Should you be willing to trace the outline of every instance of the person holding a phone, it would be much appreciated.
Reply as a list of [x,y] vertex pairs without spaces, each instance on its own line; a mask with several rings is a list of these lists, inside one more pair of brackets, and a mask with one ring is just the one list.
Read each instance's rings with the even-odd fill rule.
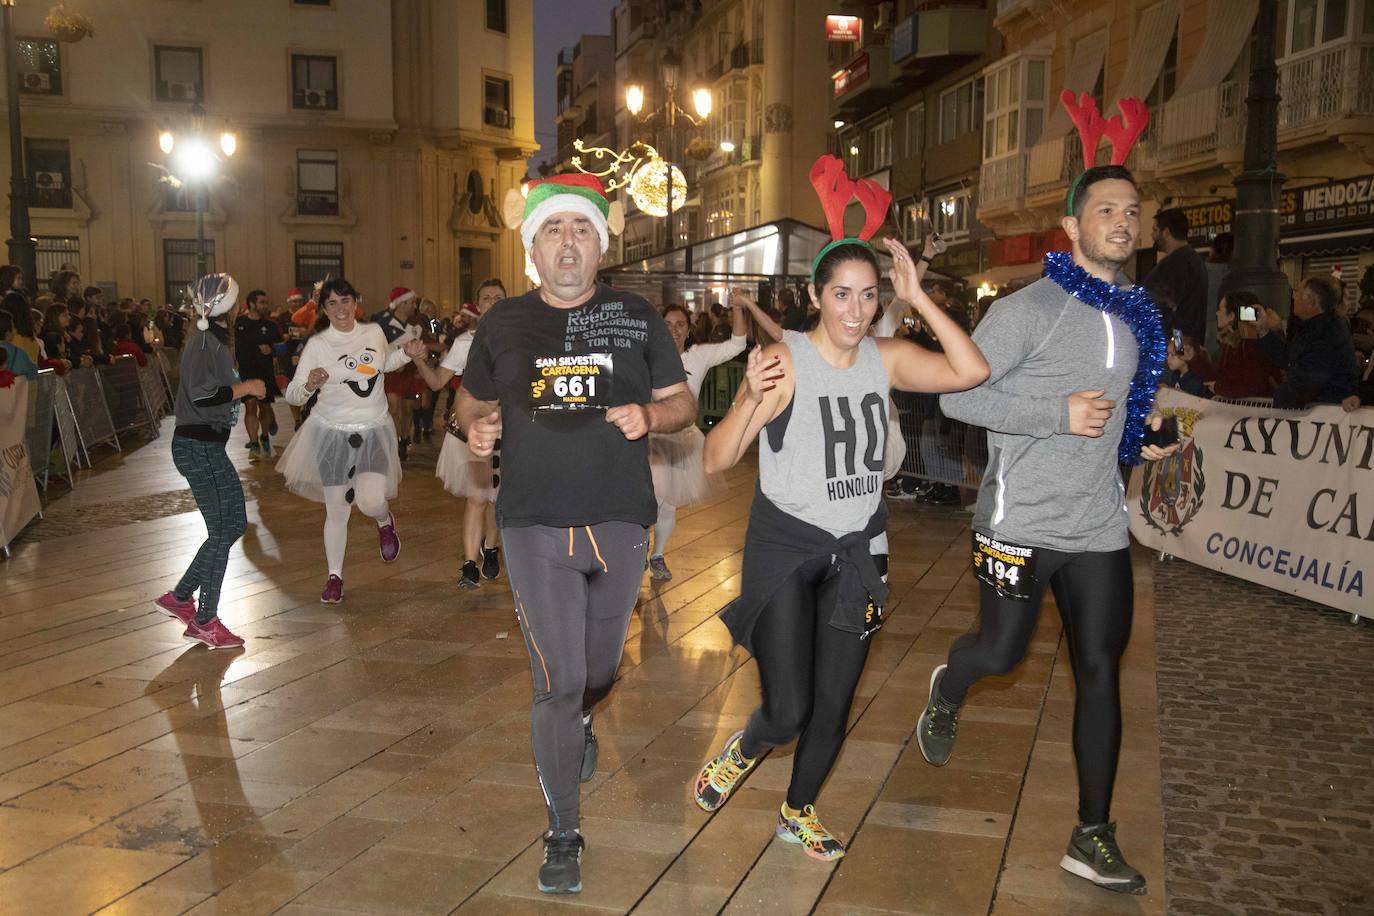
[[1195,397],[1211,398],[1211,391],[1207,384],[1213,377],[1210,361],[1200,343],[1175,328],[1170,338],[1166,364],[1167,368],[1161,379],[1161,386],[1175,388]]
[[1235,290],[1221,297],[1216,314],[1217,337],[1220,350],[1214,379],[1206,385],[1216,397],[1235,399],[1271,397],[1281,377],[1280,369],[1257,342],[1266,331],[1266,311],[1255,294],[1247,290]]
[[916,726],[919,746],[926,761],[942,767],[953,754],[958,716],[969,689],[982,678],[1011,672],[1025,657],[1046,592],[1052,588],[1071,650],[1076,687],[1074,746],[1079,784],[1078,818],[1060,867],[1111,891],[1144,894],[1146,878],[1123,857],[1109,814],[1121,738],[1119,663],[1131,633],[1133,584],[1124,488],[1118,464],[1165,458],[1177,445],[1150,444],[1147,435],[1164,424],[1153,404],[1166,353],[1166,337],[1155,306],[1143,287],[1132,287],[1121,269],[1134,258],[1140,233],[1140,198],[1130,171],[1113,165],[1090,168],[1073,184],[1063,225],[1073,251],[1047,254],[1045,277],[993,305],[972,336],[991,368],[987,382],[973,390],[941,395],[944,414],[987,430],[988,461],[973,520],[973,571],[980,584],[980,629],[955,640],[946,663],[933,669],[928,703]]

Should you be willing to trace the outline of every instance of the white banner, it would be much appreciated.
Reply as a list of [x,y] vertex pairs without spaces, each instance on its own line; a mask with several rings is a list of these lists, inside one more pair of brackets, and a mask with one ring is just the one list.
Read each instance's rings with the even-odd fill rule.
[[1178,417],[1182,449],[1171,458],[1135,469],[1128,493],[1132,533],[1142,544],[1216,570],[1348,612],[1374,618],[1374,410],[1366,408],[1348,413],[1338,406],[1319,406],[1298,412],[1201,400],[1170,389],[1162,393],[1158,403],[1165,414]]
[[30,380],[19,376],[9,388],[0,388],[0,546],[6,546],[39,513],[41,506],[25,440]]

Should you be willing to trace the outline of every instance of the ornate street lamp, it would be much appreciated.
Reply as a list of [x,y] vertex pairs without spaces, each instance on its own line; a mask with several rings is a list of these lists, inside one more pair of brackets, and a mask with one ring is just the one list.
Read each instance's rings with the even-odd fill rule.
[[231,131],[221,131],[215,143],[205,129],[205,110],[197,103],[191,107],[191,126],[189,131],[179,137],[171,128],[160,130],[158,137],[159,148],[170,159],[164,180],[174,188],[186,186],[193,191],[195,203],[197,240],[197,276],[205,276],[208,272],[204,241],[205,195],[210,180],[216,176],[223,161],[234,156],[237,150],[237,135]]

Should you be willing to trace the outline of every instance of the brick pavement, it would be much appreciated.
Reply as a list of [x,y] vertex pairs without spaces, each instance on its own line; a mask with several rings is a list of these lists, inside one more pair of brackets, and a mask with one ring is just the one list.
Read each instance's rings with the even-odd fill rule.
[[1157,657],[1165,828],[1166,879],[1170,913],[1269,916],[1305,913],[1353,916],[1374,911],[1374,624],[1351,625],[1346,614],[1174,559],[1154,565]]

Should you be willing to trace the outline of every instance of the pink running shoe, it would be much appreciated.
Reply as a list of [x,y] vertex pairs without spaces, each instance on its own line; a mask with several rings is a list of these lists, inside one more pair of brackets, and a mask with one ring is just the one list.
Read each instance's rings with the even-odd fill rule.
[[171,617],[188,626],[194,623],[196,612],[196,607],[193,599],[181,600],[176,597],[173,592],[169,591],[154,601],[154,604]]
[[325,588],[320,599],[322,603],[331,604],[341,603],[343,599],[343,581],[339,576],[331,574],[328,578]]
[[212,649],[224,649],[237,648],[244,645],[245,640],[229,631],[219,618],[215,617],[203,626],[198,624],[193,620],[188,626],[184,634],[185,638],[200,642]]
[[399,555],[401,543],[395,529],[394,514],[389,519],[387,524],[378,527],[381,559],[388,563],[393,562]]

